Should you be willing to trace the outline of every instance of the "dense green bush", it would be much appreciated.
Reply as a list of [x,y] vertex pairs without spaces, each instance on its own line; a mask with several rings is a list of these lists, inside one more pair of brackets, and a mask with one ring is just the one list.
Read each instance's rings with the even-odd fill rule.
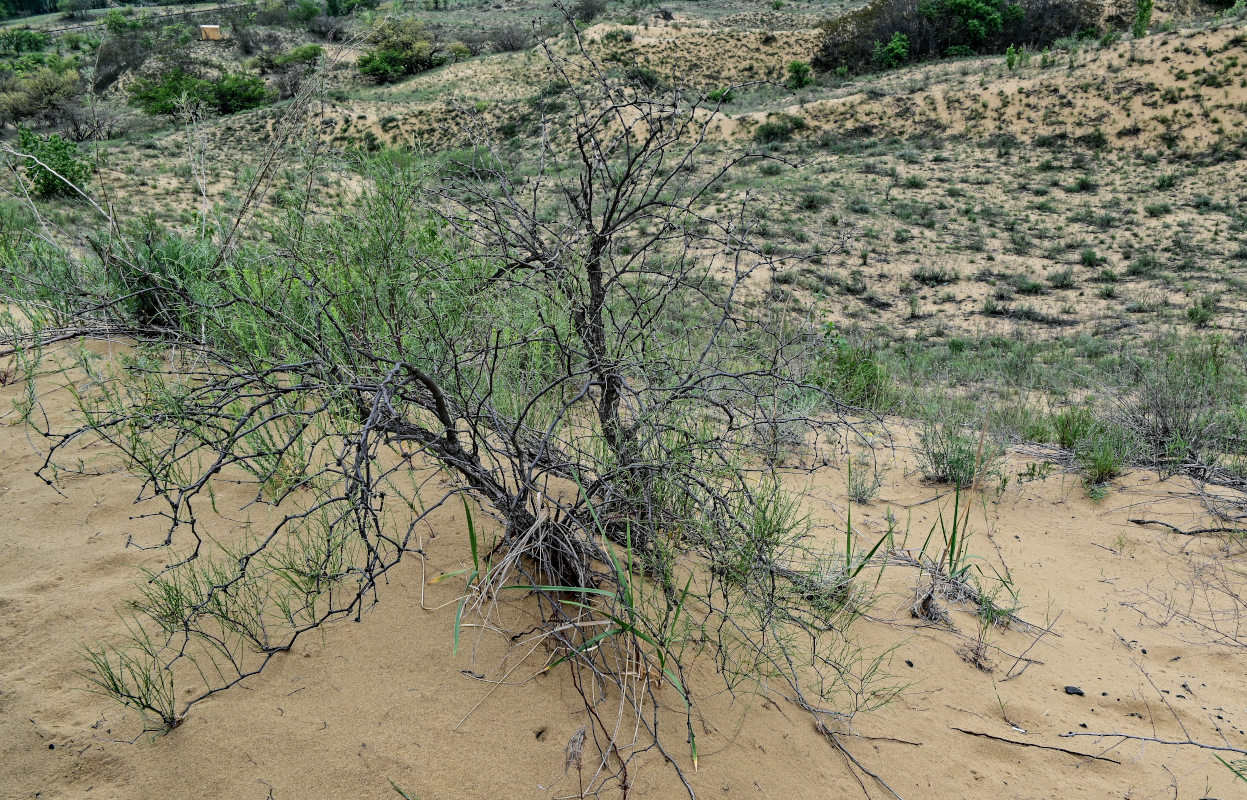
[[809,64],[803,61],[795,60],[790,62],[787,68],[787,79],[786,83],[789,88],[795,90],[807,87],[815,83],[812,70]]
[[908,37],[904,33],[896,32],[886,44],[879,41],[874,42],[871,62],[877,68],[883,70],[896,68],[909,58],[910,45]]
[[91,172],[90,164],[82,157],[76,145],[55,134],[43,138],[23,126],[19,131],[19,149],[32,158],[26,162],[25,173],[33,188],[34,194],[40,197],[67,196],[71,197],[79,195],[75,187],[81,188],[88,182]]
[[894,381],[887,368],[870,348],[852,343],[829,326],[824,332],[824,345],[818,352],[818,359],[811,373],[811,382],[828,392],[839,402],[852,407],[879,412],[891,411],[896,404],[897,392]]
[[256,76],[235,73],[225,75],[213,85],[213,105],[219,113],[230,114],[266,105],[272,101],[272,94],[266,87],[264,80]]
[[767,121],[758,126],[754,133],[754,140],[761,144],[776,144],[785,142],[790,140],[795,132],[802,130],[806,127],[805,119],[784,114],[773,114],[767,117]]
[[998,441],[983,430],[977,431],[963,427],[951,422],[925,421],[922,426],[915,451],[920,471],[927,480],[948,483],[960,488],[972,487],[985,477],[997,471],[1005,450]]
[[1006,23],[1020,22],[1026,16],[1020,5],[1009,0],[922,0],[919,6],[919,12],[945,30],[947,35],[954,39],[968,41],[972,44],[982,44],[990,36],[1002,32]]
[[229,114],[266,105],[273,101],[273,94],[269,92],[262,78],[241,74],[227,74],[215,81],[200,78],[181,70],[176,70],[158,78],[141,78],[134,81],[129,88],[130,103],[150,114],[172,116],[185,106],[201,106],[213,109],[222,114]]
[[361,74],[379,83],[395,82],[403,77],[427,70],[445,63],[446,59],[439,42],[419,21],[413,19],[387,20],[372,31],[367,40],[373,46],[363,54],[356,64]]
[[11,55],[26,52],[36,52],[45,48],[49,42],[47,34],[34,30],[19,28],[0,31],[0,55]]
[[1136,0],[1136,15],[1132,27],[1132,34],[1136,39],[1146,35],[1151,24],[1154,5],[1154,0]]

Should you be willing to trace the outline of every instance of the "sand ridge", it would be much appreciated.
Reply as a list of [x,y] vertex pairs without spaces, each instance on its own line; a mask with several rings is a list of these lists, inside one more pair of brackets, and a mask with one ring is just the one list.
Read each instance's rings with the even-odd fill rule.
[[[458,658],[450,654],[456,581],[428,582],[429,577],[461,567],[466,556],[461,516],[447,512],[435,519],[426,563],[410,557],[361,623],[338,622],[302,642],[261,675],[194,707],[184,724],[163,737],[136,739],[137,716],[87,688],[80,645],[120,633],[118,610],[135,595],[136,567],[164,564],[170,554],[124,547],[127,535],[158,533],[151,520],[135,520],[135,479],[116,468],[63,480],[60,495],[34,477],[42,443],[19,424],[0,429],[7,464],[0,485],[5,524],[0,532],[0,784],[3,797],[170,797],[379,798],[396,796],[390,782],[421,798],[576,796],[575,776],[563,774],[565,746],[584,720],[581,700],[557,671],[539,674],[546,653],[539,647],[515,647],[491,632],[470,629]],[[1207,632],[1175,616],[1192,571],[1242,554],[1215,537],[1188,537],[1126,521],[1138,517],[1161,519],[1185,529],[1208,523],[1208,506],[1190,480],[1135,473],[1099,504],[1088,499],[1077,476],[1027,466],[1044,462],[1043,452],[1012,453],[1004,470],[1009,485],[986,488],[970,512],[971,551],[986,569],[1009,575],[1023,605],[1017,615],[1033,626],[981,629],[974,615],[952,607],[951,625],[919,624],[908,611],[920,582],[914,571],[889,566],[875,606],[854,633],[873,653],[891,649],[887,668],[907,689],[882,711],[857,716],[844,740],[850,752],[903,797],[1032,798],[1079,797],[1233,796],[1231,777],[1208,750],[1061,734],[1111,732],[1247,747],[1247,699],[1241,652],[1209,645]],[[700,796],[782,797],[883,797],[884,791],[863,774],[866,791],[806,715],[778,697],[725,694],[705,663],[697,665],[692,681],[701,694],[698,770],[673,734],[672,751]],[[891,513],[913,548],[948,505],[947,487],[927,485],[913,472],[912,434],[896,423],[896,451],[879,451],[887,467],[879,501],[854,508],[854,524],[864,541],[882,534]],[[845,508],[843,463],[798,480],[828,542],[842,537]],[[655,753],[634,775],[634,797],[681,797],[674,774]],[[43,398],[55,421],[65,422],[69,396],[61,389]],[[241,492],[222,495],[222,510],[249,499]],[[85,463],[104,466],[99,447],[84,450]],[[981,640],[981,666],[968,663],[967,651]],[[216,523],[227,529],[241,518],[228,512]],[[0,400],[7,403],[19,390],[9,385]]]

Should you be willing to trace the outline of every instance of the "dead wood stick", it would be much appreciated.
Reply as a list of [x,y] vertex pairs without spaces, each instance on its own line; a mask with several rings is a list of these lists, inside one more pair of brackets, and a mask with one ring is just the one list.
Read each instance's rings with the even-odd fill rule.
[[1157,525],[1162,526],[1174,532],[1182,535],[1193,536],[1204,534],[1220,533],[1247,534],[1247,529],[1240,528],[1218,527],[1191,529],[1193,530],[1184,530],[1169,523],[1157,520],[1150,520],[1131,518],[1127,521],[1139,525]]
[[1247,750],[1226,746],[1213,745],[1196,741],[1189,738],[1185,740],[1168,740],[1152,737],[1133,735],[1116,732],[1106,732],[1102,733],[1090,732],[1071,732],[1059,735],[1062,738],[1081,736],[1086,736],[1106,738],[1118,738],[1126,740],[1142,741],[1174,746],[1192,746],[1209,750],[1235,753],[1247,756]]
[[1109,762],[1120,765],[1121,762],[1107,757],[1046,745],[1005,738],[982,732],[973,731],[952,726],[952,730],[966,734],[985,738],[1015,745],[1055,751],[1079,757]]

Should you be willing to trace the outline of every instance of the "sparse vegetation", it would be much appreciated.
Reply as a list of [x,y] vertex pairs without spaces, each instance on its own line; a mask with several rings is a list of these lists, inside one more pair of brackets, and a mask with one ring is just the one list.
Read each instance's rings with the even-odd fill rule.
[[[0,391],[23,438],[12,457],[51,484],[134,486],[142,506],[132,514],[105,496],[94,518],[127,519],[143,581],[115,624],[86,633],[84,679],[121,704],[100,745],[181,726],[204,697],[273,688],[259,672],[322,626],[420,589],[420,626],[436,625],[453,680],[575,701],[532,735],[568,737],[565,784],[537,778],[555,796],[617,796],[647,786],[718,791],[740,776],[695,768],[698,749],[762,714],[812,720],[790,740],[808,751],[810,734],[865,766],[852,715],[888,703],[907,678],[937,670],[999,683],[996,706],[965,705],[1020,730],[1059,678],[1019,638],[1060,632],[1060,596],[1045,620],[1009,573],[1093,544],[1104,564],[1138,563],[1151,588],[1160,554],[1183,569],[1216,551],[1217,615],[1187,629],[1240,649],[1238,552],[1247,475],[1247,350],[1239,329],[1247,309],[1246,70],[1237,6],[1213,11],[1076,0],[891,0],[820,7],[820,30],[804,4],[571,5],[561,17],[542,6],[302,0],[218,10],[75,7],[0,29]],[[1129,614],[1111,605],[1126,584],[1104,582],[1094,606],[1134,653],[1153,618],[1136,585]],[[1203,786],[1158,770],[1152,753],[1136,759],[1142,791],[1225,793],[1220,769]],[[916,587],[887,625],[923,627],[923,652],[859,629]],[[1147,496],[1209,516],[1203,524],[1140,511]],[[1068,525],[1011,524],[1051,506]],[[17,703],[13,713],[53,740],[40,715]],[[200,38],[199,22],[221,22],[221,40]],[[1105,676],[1109,693],[1149,691]],[[1086,775],[1102,795],[1111,770]],[[1157,721],[1124,717],[1127,733]]]

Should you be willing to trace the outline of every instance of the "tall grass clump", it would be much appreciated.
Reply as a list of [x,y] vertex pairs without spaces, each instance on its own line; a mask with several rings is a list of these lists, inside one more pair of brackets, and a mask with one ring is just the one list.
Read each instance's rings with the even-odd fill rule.
[[983,478],[997,470],[1004,453],[1003,446],[988,433],[986,424],[978,432],[952,422],[940,422],[928,420],[922,424],[915,451],[920,471],[926,479],[951,484],[959,488],[976,487]]

